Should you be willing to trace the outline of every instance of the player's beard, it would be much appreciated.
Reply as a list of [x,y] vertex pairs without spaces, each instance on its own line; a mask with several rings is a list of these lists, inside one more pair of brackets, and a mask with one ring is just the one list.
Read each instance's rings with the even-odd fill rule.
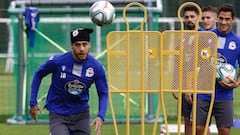
[[88,55],[88,51],[87,53],[82,52],[78,53],[73,51],[73,57],[78,61],[82,61],[86,59]]
[[190,30],[194,30],[195,26],[195,24],[191,22],[190,21],[187,25],[187,28]]

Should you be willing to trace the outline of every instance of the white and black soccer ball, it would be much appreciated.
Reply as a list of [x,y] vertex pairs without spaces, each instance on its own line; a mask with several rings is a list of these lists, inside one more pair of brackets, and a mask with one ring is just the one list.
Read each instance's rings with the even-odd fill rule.
[[91,17],[92,22],[99,26],[105,26],[111,24],[115,18],[115,8],[109,1],[101,0],[102,1],[98,1],[94,3],[93,4],[90,8],[89,13],[90,19]]
[[233,79],[236,79],[236,70],[233,65],[226,63],[220,63],[222,64],[218,64],[216,67],[216,77],[217,81],[222,82],[220,81],[224,81],[228,83],[229,83],[229,79],[226,77],[229,77]]

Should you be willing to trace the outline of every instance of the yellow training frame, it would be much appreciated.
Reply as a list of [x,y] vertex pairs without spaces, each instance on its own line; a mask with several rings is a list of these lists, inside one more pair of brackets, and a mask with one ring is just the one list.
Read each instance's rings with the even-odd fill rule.
[[[130,105],[131,99],[130,94],[140,94],[141,122],[141,134],[145,135],[145,95],[151,93],[157,94],[160,98],[159,100],[155,117],[153,132],[148,134],[156,135],[161,133],[156,132],[160,110],[162,107],[162,111],[167,134],[169,134],[168,124],[164,98],[164,92],[173,93],[178,93],[178,134],[180,135],[181,115],[181,109],[182,93],[193,93],[193,120],[192,133],[196,134],[195,125],[196,127],[196,100],[197,94],[212,94],[211,104],[209,110],[209,115],[206,123],[210,122],[210,116],[213,104],[215,84],[215,75],[217,48],[217,36],[212,32],[192,30],[191,31],[183,29],[183,22],[181,21],[180,12],[182,8],[188,5],[192,5],[197,7],[201,13],[200,7],[196,4],[191,2],[184,3],[179,9],[178,14],[182,29],[179,31],[165,31],[161,33],[157,31],[145,31],[143,30],[147,15],[146,9],[142,4],[135,2],[127,4],[123,11],[123,17],[126,23],[126,31],[116,31],[110,32],[107,36],[107,50],[109,97],[109,101],[116,135],[119,135],[114,108],[118,107],[113,104],[113,94],[123,94],[126,98],[126,135],[130,135],[130,120],[131,110]],[[139,30],[130,30],[128,22],[126,18],[126,10],[132,6],[138,6],[144,11],[144,16]],[[205,135],[207,134],[207,130],[205,130]],[[205,127],[209,127],[207,123]]]

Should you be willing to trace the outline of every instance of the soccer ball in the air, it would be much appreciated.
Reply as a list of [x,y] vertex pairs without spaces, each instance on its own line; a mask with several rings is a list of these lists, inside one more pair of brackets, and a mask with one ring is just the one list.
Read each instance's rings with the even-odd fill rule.
[[112,23],[115,18],[115,9],[113,5],[110,2],[103,0],[99,1],[98,1],[94,3],[93,4],[90,8],[89,15],[93,23],[94,23],[99,26],[105,26]]
[[220,63],[222,64],[218,64],[216,67],[216,76],[217,80],[221,82],[221,81],[225,81],[225,82],[229,83],[229,79],[225,77],[227,77],[227,76],[233,79],[236,79],[236,70],[233,65],[226,63]]

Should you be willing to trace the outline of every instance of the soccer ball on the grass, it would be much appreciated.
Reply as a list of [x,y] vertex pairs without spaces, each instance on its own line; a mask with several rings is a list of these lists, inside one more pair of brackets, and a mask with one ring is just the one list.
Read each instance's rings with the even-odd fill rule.
[[90,8],[89,13],[90,19],[91,17],[92,22],[99,26],[105,26],[111,24],[115,18],[115,9],[113,5],[110,2],[103,0],[99,1],[98,1],[94,3],[93,4]]
[[216,75],[217,81],[221,82],[222,81],[229,83],[230,82],[228,78],[226,78],[227,76],[233,79],[236,79],[236,70],[233,65],[226,63],[220,63],[222,64],[218,64],[216,67]]

